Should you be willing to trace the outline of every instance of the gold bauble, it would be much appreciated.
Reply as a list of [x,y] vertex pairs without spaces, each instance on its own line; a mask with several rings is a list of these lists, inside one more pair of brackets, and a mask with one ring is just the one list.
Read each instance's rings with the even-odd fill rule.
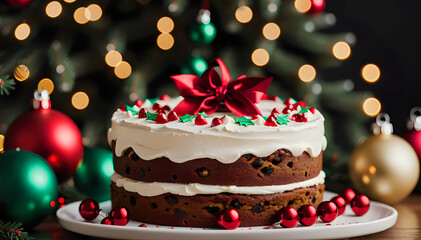
[[420,174],[420,166],[419,161],[415,152],[408,142],[398,136],[391,134],[381,134],[368,137],[364,142],[355,149],[350,158],[349,167],[350,175],[352,182],[358,191],[366,195],[375,200],[388,204],[394,204],[402,200],[410,194],[416,185]]
[[15,68],[14,75],[15,79],[19,81],[24,81],[28,79],[30,74],[28,67],[22,64]]

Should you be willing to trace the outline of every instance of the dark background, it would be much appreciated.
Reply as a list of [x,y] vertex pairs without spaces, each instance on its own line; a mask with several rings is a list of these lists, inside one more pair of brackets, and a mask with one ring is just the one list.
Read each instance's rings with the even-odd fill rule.
[[[421,40],[419,32],[421,28],[420,1],[412,0],[403,0],[399,1],[387,0],[326,0],[326,11],[335,14],[337,22],[334,26],[328,29],[329,32],[353,32],[356,36],[357,42],[352,48],[352,55],[341,67],[329,69],[323,73],[328,79],[352,79],[355,85],[355,90],[367,90],[373,92],[382,104],[382,111],[390,115],[396,134],[400,134],[405,131],[410,110],[416,106],[421,106],[421,83],[420,78],[421,72]],[[381,76],[378,82],[371,84],[364,81],[360,76],[361,68],[368,63],[374,63],[381,69]]]

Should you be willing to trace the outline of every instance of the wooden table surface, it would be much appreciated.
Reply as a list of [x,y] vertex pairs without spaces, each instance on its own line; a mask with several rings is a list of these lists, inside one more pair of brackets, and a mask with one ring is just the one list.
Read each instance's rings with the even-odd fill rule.
[[[396,224],[391,228],[383,232],[350,239],[361,240],[365,239],[372,240],[380,239],[384,240],[391,239],[421,239],[421,194],[419,193],[410,196],[400,203],[394,206],[399,214]],[[89,240],[98,240],[99,238],[88,237],[73,233],[62,228],[52,216],[35,228],[30,234],[30,236],[36,239],[47,240],[72,240],[76,239]]]

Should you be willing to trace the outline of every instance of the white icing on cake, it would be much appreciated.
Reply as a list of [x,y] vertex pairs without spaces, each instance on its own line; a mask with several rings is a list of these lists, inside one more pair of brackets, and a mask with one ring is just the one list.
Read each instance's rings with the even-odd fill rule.
[[111,176],[111,181],[115,183],[118,187],[122,187],[127,191],[137,193],[142,196],[148,197],[157,196],[166,193],[170,193],[185,196],[192,196],[198,194],[217,194],[221,193],[244,194],[248,195],[281,193],[286,191],[290,191],[299,188],[304,188],[314,186],[320,184],[324,184],[325,174],[322,170],[317,177],[305,181],[283,185],[259,186],[233,186],[209,185],[196,183],[184,184],[157,182],[145,182],[128,179],[116,173]]
[[[108,132],[108,139],[110,146],[112,141],[116,141],[115,154],[120,157],[127,148],[131,147],[139,157],[146,161],[161,157],[166,157],[172,161],[178,163],[200,158],[212,158],[226,164],[233,163],[244,154],[253,154],[259,157],[265,157],[280,149],[288,149],[294,156],[298,156],[305,152],[309,153],[312,157],[318,156],[326,147],[326,139],[324,135],[324,119],[320,112],[316,110],[314,114],[308,112],[308,122],[297,122],[291,121],[286,125],[280,125],[276,127],[264,126],[264,119],[260,117],[252,122],[256,123],[247,127],[236,124],[233,118],[235,114],[217,112],[212,114],[210,118],[206,118],[208,125],[197,126],[192,122],[183,123],[178,121],[170,122],[166,124],[157,124],[153,121],[140,118],[136,115],[132,115],[130,111],[126,112],[117,109],[112,118],[112,125]],[[257,106],[264,116],[269,116],[273,108],[277,107],[280,112],[286,106],[280,101],[262,100]],[[183,99],[181,97],[168,101],[157,101],[163,106],[168,105],[172,109]],[[222,125],[211,127],[211,122],[214,117],[222,117],[226,115]],[[152,104],[147,101],[141,106],[152,112]]]

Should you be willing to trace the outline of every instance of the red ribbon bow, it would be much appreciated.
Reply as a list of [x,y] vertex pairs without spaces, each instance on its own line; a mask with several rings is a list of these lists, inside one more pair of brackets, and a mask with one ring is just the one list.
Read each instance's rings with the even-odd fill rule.
[[[174,110],[180,117],[186,114],[195,115],[202,111],[207,114],[211,114],[220,108],[221,103],[225,103],[226,108],[238,116],[247,116],[262,115],[255,104],[260,102],[272,80],[272,77],[265,78],[261,77],[253,77],[247,78],[244,74],[230,83],[231,78],[227,68],[220,58],[211,61],[209,68],[205,71],[201,77],[189,74],[184,74],[171,76],[184,100],[177,105]],[[220,66],[221,77],[214,68]]]

